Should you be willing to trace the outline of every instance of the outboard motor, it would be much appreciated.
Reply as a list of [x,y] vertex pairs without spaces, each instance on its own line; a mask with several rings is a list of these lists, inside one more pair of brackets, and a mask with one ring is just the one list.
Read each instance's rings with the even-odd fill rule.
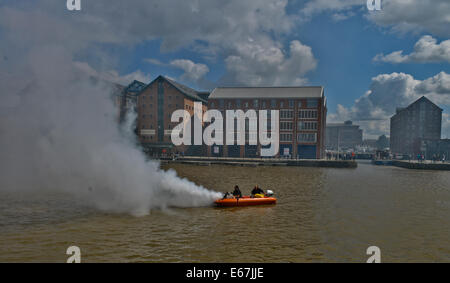
[[267,190],[266,195],[268,197],[272,197],[274,194],[275,193],[271,190]]

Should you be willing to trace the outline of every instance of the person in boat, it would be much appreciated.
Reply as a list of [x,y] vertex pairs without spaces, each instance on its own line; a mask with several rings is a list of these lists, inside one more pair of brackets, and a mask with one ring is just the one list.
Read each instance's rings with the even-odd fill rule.
[[263,190],[262,190],[257,184],[251,192],[251,196],[257,198],[263,198],[265,194]]
[[236,198],[242,198],[242,194],[237,184],[234,188],[234,191],[230,193],[231,192],[225,192],[223,198],[223,199],[227,199],[230,195],[230,197],[232,196]]
[[234,188],[234,191],[232,193],[235,198],[242,198],[242,194],[237,184]]

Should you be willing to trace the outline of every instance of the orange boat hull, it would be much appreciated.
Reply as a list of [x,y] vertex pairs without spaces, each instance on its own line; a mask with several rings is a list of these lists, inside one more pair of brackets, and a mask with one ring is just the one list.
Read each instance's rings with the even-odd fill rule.
[[216,199],[215,204],[220,207],[227,207],[246,206],[265,205],[276,204],[277,199],[272,197],[259,198],[243,197],[242,198],[222,199],[217,200]]

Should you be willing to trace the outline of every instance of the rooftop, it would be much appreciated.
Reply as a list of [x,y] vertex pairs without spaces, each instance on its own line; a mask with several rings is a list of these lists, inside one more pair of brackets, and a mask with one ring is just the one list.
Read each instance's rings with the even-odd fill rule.
[[146,84],[142,82],[135,80],[133,82],[128,85],[125,89],[126,92],[136,93],[140,92],[144,87],[145,89]]
[[359,127],[359,125],[354,125],[352,121],[346,121],[342,123],[327,123],[326,126],[329,127]]
[[438,106],[429,99],[427,97],[423,96],[421,97],[406,107],[398,107],[396,108],[396,112],[394,116],[393,117],[397,116],[397,114],[404,112],[404,111],[413,107],[413,105],[420,103],[427,103],[432,105],[438,109],[442,112],[444,110]]
[[167,77],[160,75],[158,77],[143,88],[142,87],[141,92],[151,85],[155,82],[160,80],[164,80],[170,84],[174,87],[179,91],[188,97],[196,101],[200,101],[206,103],[207,103],[207,97],[209,93],[210,92],[201,91],[197,91],[187,86],[177,82]]
[[219,87],[213,90],[209,97],[210,99],[233,98],[322,98],[324,94],[324,89],[320,86],[311,86],[307,87]]

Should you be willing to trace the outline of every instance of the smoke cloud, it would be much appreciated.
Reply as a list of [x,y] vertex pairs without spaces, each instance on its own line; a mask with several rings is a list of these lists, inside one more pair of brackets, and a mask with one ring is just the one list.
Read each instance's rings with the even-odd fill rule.
[[[0,191],[16,192],[29,191],[39,192],[46,190],[69,193],[104,211],[141,215],[149,213],[151,209],[170,207],[186,207],[210,205],[221,194],[196,185],[188,180],[179,178],[174,171],[162,171],[158,162],[147,160],[140,149],[131,130],[131,119],[120,129],[117,123],[117,110],[113,104],[112,96],[113,84],[94,79],[79,67],[79,63],[75,60],[78,49],[63,40],[59,41],[34,38],[32,46],[27,46],[28,39],[19,37],[15,32],[22,24],[18,17],[0,25],[0,36],[2,44],[0,53]],[[0,13],[8,11],[0,8]]]

